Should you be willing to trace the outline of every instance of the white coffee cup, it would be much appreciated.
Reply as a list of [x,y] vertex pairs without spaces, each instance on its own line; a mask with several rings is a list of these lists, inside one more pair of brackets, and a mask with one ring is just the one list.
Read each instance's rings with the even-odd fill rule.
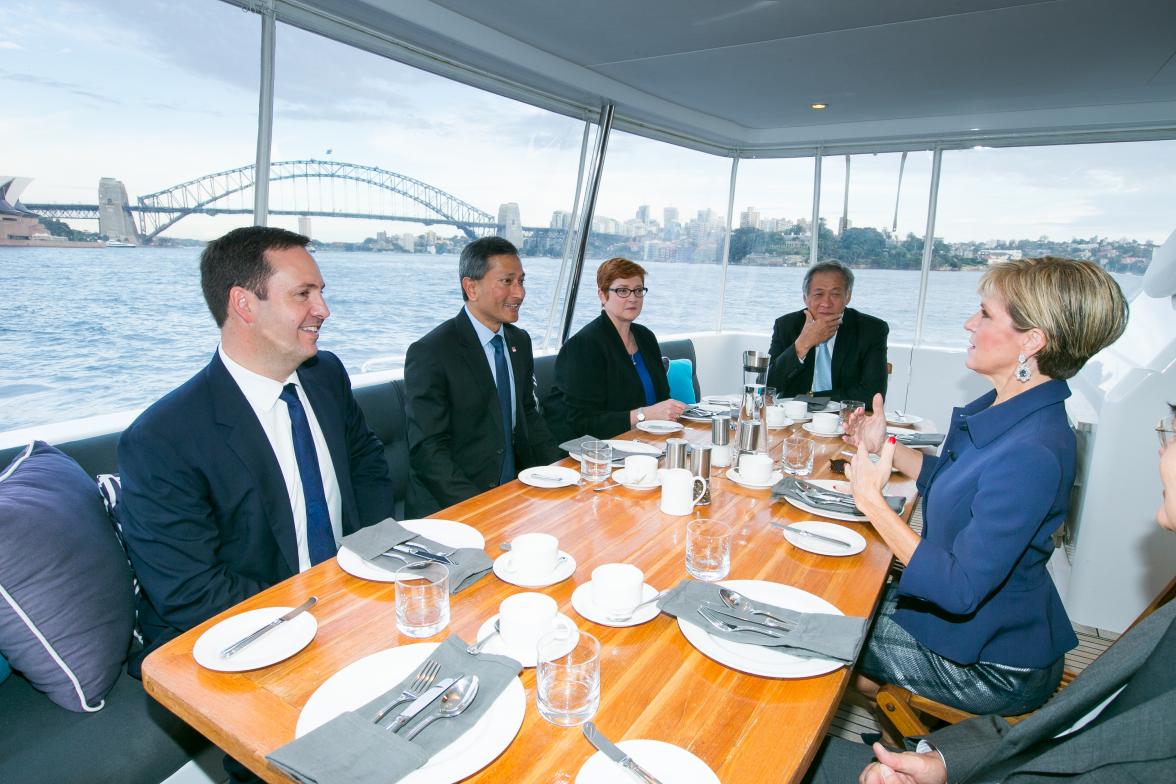
[[550,574],[555,567],[559,556],[558,539],[550,534],[540,533],[527,533],[514,538],[511,543],[511,549],[505,562],[506,571],[524,577],[541,577]]
[[740,457],[738,469],[740,477],[748,482],[758,484],[766,484],[771,480],[773,463],[772,459],[766,455],[758,454],[745,454]]
[[783,407],[773,405],[765,408],[767,422],[769,426],[776,427],[784,425],[788,417]]
[[837,432],[840,424],[840,419],[839,414],[830,412],[813,413],[812,424],[812,429],[818,432],[831,434]]
[[501,602],[499,609],[500,636],[509,650],[533,650],[539,638],[553,627],[557,619],[558,606],[554,599],[543,594],[531,592],[513,594]]
[[658,459],[650,455],[632,455],[626,457],[624,461],[624,475],[626,484],[645,485],[650,485],[655,483],[658,467]]
[[795,400],[788,400],[783,403],[782,407],[784,412],[787,417],[795,420],[805,418],[808,413],[808,406],[805,401]]
[[599,607],[614,613],[632,610],[641,600],[644,582],[643,572],[633,565],[621,563],[608,563],[595,568],[592,573],[591,587],[593,603]]
[[681,516],[690,514],[695,506],[706,493],[707,481],[699,476],[692,475],[689,470],[683,468],[659,469],[658,474],[661,484],[660,510],[667,514]]

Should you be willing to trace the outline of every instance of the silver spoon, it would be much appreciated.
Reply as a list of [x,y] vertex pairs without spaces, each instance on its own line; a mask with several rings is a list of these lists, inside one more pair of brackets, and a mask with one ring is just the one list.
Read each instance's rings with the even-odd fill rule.
[[778,623],[768,625],[778,625],[786,629],[792,629],[793,622],[780,618],[770,613],[757,609],[748,598],[728,588],[720,588],[719,593],[721,601],[729,608],[765,617]]
[[469,675],[456,682],[439,697],[439,709],[425,717],[421,722],[404,736],[406,740],[412,740],[426,727],[434,721],[441,718],[453,718],[465,711],[472,703],[478,692],[479,678],[475,675]]
[[639,603],[626,613],[611,614],[606,617],[609,622],[624,622],[630,620],[636,613],[639,609],[657,601],[662,598],[668,593],[668,589],[659,592],[654,596],[649,599]]
[[493,626],[493,630],[481,639],[466,647],[466,654],[475,655],[481,652],[486,645],[491,639],[500,634],[500,619],[496,618]]

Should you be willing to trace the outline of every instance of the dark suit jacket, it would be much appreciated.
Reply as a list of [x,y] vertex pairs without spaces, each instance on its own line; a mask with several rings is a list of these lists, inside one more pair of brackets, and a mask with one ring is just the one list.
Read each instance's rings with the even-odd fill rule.
[[[493,373],[465,309],[411,345],[407,351],[404,372],[411,477],[408,494],[408,512],[414,516],[424,516],[498,486],[504,458],[502,420]],[[558,460],[562,455],[540,413],[535,399],[532,346],[527,332],[510,324],[502,325],[515,382],[516,394],[514,439],[515,463],[517,470]]]
[[[117,510],[133,565],[142,588],[139,619],[149,648],[159,644],[252,595],[298,572],[298,557],[292,510],[280,467],[254,411],[216,353],[209,364],[195,376],[148,408],[121,436],[117,452],[123,490]],[[322,351],[297,371],[328,446],[342,498],[342,526],[345,534],[393,515],[392,487],[381,443],[369,429],[352,393],[347,373],[336,356]]]
[[788,397],[811,392],[825,393],[838,400],[855,400],[870,404],[876,392],[885,396],[887,384],[886,355],[888,331],[887,322],[846,307],[838,330],[831,360],[833,389],[829,390],[812,390],[816,348],[809,351],[803,362],[798,361],[794,345],[805,323],[804,310],[783,315],[776,320],[769,352],[771,361],[766,385],[776,388],[779,395]]
[[[645,393],[636,369],[615,327],[604,312],[586,325],[562,346],[555,363],[555,385],[544,404],[544,412],[556,438],[560,442],[589,433],[599,438],[611,438],[630,429],[629,411],[646,405]],[[633,324],[632,329],[641,356],[653,383],[655,403],[669,398],[669,386],[659,345],[653,333],[644,326]]]

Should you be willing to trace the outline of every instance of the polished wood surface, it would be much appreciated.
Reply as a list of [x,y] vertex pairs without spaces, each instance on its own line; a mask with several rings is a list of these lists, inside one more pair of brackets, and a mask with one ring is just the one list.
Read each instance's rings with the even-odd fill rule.
[[[724,477],[727,469],[713,469],[711,504],[684,518],[660,513],[658,491],[638,492],[619,487],[600,493],[588,487],[537,489],[515,481],[438,513],[437,517],[462,521],[483,532],[491,558],[500,555],[499,544],[528,531],[552,532],[578,563],[573,577],[540,591],[555,598],[561,610],[602,642],[601,705],[594,722],[611,739],[651,738],[678,744],[705,760],[725,784],[798,781],[808,765],[849,680],[849,668],[807,679],[773,679],[744,674],[709,659],[684,639],[674,618],[663,614],[643,625],[626,628],[602,627],[581,617],[571,608],[571,594],[599,564],[624,560],[644,570],[648,582],[661,590],[685,578],[685,524],[696,516],[721,519],[735,527],[730,578],[767,580],[791,585],[823,597],[849,615],[866,616],[874,611],[892,556],[868,524],[845,523],[865,536],[868,546],[862,554],[836,558],[812,554],[789,545],[773,522],[784,523],[813,517],[786,504],[769,502],[769,490],[747,490]],[[144,684],[156,699],[269,782],[288,781],[265,762],[265,755],[291,740],[300,710],[321,682],[345,666],[376,651],[416,641],[396,631],[392,584],[365,581],[348,575],[332,560],[291,578],[195,628],[153,653],[143,665]],[[192,658],[192,645],[206,629],[228,616],[259,607],[296,604],[316,594],[317,637],[305,650],[276,665],[250,672],[227,674],[202,669]],[[527,668],[520,677],[529,697],[525,720],[515,740],[496,760],[466,781],[536,783],[573,782],[580,767],[594,751],[577,728],[558,728],[541,719],[535,707],[535,670]],[[505,597],[524,590],[490,575],[451,599],[451,626],[433,641],[453,632],[469,642]],[[816,477],[828,476],[828,461],[843,446],[838,439],[817,439]],[[896,475],[889,492],[914,497],[914,481]],[[688,425],[684,436],[693,442],[709,442],[709,426]],[[790,429],[771,431],[774,455]],[[636,432],[641,441],[660,442],[666,438]]]

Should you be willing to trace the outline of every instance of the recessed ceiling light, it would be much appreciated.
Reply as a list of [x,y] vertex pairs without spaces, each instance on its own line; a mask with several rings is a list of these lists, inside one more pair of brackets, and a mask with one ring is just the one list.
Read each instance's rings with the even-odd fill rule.
[[821,103],[817,102],[819,103],[813,103],[809,105],[812,110],[825,110],[829,105],[825,103]]

